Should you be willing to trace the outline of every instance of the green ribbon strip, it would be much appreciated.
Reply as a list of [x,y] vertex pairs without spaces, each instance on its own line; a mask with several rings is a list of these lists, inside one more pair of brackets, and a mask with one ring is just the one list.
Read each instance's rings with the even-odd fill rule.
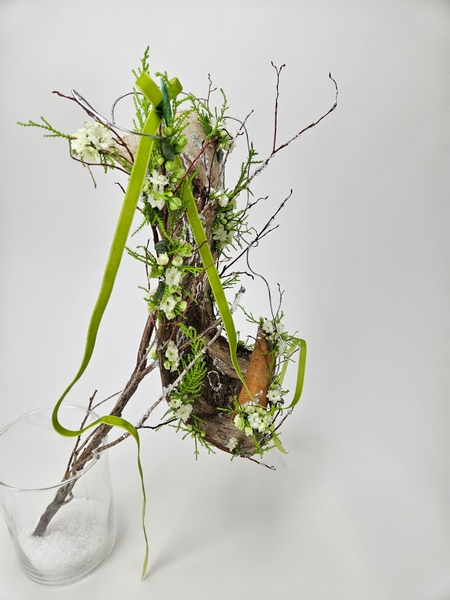
[[292,402],[285,410],[292,408],[297,404],[300,399],[302,393],[306,366],[307,346],[305,340],[299,338],[292,344],[287,353],[287,357],[280,374],[280,385],[282,385],[289,363],[290,356],[292,355],[297,348],[300,348],[300,355],[298,363],[296,385]]
[[[227,336],[230,350],[230,356],[234,369],[245,387],[247,388],[245,380],[241,372],[237,357],[237,336],[234,322],[230,308],[219,276],[205,231],[199,215],[190,184],[186,181],[182,187],[181,194],[190,226],[194,236],[215,300],[217,304]],[[180,166],[182,167],[181,160],[177,157]]]
[[159,106],[163,99],[160,89],[145,73],[137,80],[137,84],[150,101],[153,107],[147,118],[142,133],[146,134],[140,138],[123,203],[116,227],[97,300],[89,323],[84,353],[80,367],[76,375],[57,402],[52,414],[52,423],[55,430],[60,434],[67,437],[76,437],[97,425],[104,424],[124,429],[134,438],[137,444],[137,460],[143,495],[142,522],[145,541],[145,555],[142,572],[143,579],[147,569],[149,552],[147,535],[145,525],[146,497],[143,473],[140,457],[140,443],[138,431],[132,424],[122,418],[114,416],[103,416],[81,430],[70,430],[61,425],[58,418],[58,411],[66,396],[85,371],[92,357],[100,324],[111,295],[132,224],[145,176],[147,172],[154,141],[153,137],[146,137],[155,135],[161,122]]

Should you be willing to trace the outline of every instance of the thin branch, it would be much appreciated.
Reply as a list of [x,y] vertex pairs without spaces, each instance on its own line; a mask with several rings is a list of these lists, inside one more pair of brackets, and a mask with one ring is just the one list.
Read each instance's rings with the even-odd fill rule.
[[251,182],[252,180],[264,170],[272,159],[280,150],[284,149],[304,133],[317,125],[330,114],[335,110],[338,104],[338,88],[337,83],[329,72],[329,78],[333,83],[335,87],[335,100],[331,108],[318,119],[302,129],[291,138],[279,146],[273,149],[271,153],[253,173],[249,177],[247,181],[247,187]]
[[[234,264],[238,261],[241,257],[249,252],[251,248],[255,247],[259,244],[260,240],[268,234],[276,229],[278,225],[269,230],[271,224],[275,219],[278,214],[284,207],[287,202],[291,197],[294,191],[291,189],[290,193],[283,201],[267,222],[259,232],[257,232],[254,239],[247,243],[246,248],[236,257],[230,262],[225,265],[220,274],[221,276]],[[256,201],[250,207],[256,204]]]
[[285,64],[281,65],[282,66],[278,68],[271,60],[271,66],[275,69],[276,73],[276,94],[275,98],[274,121],[274,130],[273,141],[272,154],[275,154],[277,150],[276,149],[277,134],[278,124],[278,113],[279,91],[280,75],[282,70],[285,66]]

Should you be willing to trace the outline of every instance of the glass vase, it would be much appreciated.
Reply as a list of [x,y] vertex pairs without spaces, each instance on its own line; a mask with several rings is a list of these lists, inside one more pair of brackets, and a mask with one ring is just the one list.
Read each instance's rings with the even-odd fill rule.
[[[56,433],[51,424],[52,408],[35,410],[14,421],[0,432],[0,504],[21,566],[26,575],[35,582],[48,586],[61,586],[73,583],[83,578],[105,560],[112,551],[116,536],[116,530],[108,456],[107,452],[97,452],[89,462],[73,477],[62,481],[76,438],[65,438]],[[77,430],[86,416],[86,408],[67,406],[60,409],[60,420],[65,427]],[[91,412],[87,421],[96,417]]]

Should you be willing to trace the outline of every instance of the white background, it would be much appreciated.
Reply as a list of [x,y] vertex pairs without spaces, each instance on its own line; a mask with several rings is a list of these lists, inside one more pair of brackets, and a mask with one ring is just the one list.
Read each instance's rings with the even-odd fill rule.
[[[324,113],[335,99],[329,70],[340,84],[340,103],[336,112],[274,160],[256,183],[256,194],[269,196],[256,220],[261,223],[293,187],[294,195],[281,215],[281,227],[254,253],[254,266],[285,290],[286,325],[307,339],[310,351],[303,399],[283,431],[287,457],[273,451],[268,458],[276,472],[222,455],[203,456],[195,463],[190,440],[183,441],[170,429],[143,437],[143,456],[149,500],[150,565],[146,581],[140,582],[143,542],[140,527],[140,491],[132,442],[111,451],[119,529],[118,543],[108,562],[83,582],[63,590],[45,590],[28,581],[20,570],[4,523],[0,524],[0,599],[145,598],[359,600],[446,600],[450,599],[449,424],[449,205],[450,3],[442,0],[260,0],[212,1],[0,0],[1,194],[0,427],[26,411],[54,403],[79,367],[86,330],[122,197],[115,176],[97,175],[98,187],[95,191],[87,171],[69,159],[65,142],[42,139],[40,131],[20,129],[15,121],[45,117],[69,134],[82,126],[84,115],[77,106],[50,93],[75,88],[104,114],[115,98],[133,87],[131,68],[136,68],[145,47],[151,45],[151,70],[166,70],[199,96],[207,92],[207,75],[227,91],[231,114],[241,118],[255,108],[248,128],[262,157],[271,150],[275,64],[286,63],[281,86],[280,141]],[[120,389],[131,370],[146,311],[139,288],[145,274],[131,259],[126,259],[101,330],[95,358],[69,400],[81,404],[96,387],[103,397]],[[262,284],[248,286],[245,306],[257,315],[269,312]],[[137,416],[158,394],[157,379],[145,385],[130,416]]]

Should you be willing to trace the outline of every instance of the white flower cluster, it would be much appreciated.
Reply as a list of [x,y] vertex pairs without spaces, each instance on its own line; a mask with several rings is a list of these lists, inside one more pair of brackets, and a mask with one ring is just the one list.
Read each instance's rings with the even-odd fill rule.
[[209,194],[210,200],[217,200],[218,203],[221,208],[225,208],[229,203],[229,198],[223,191],[219,190],[215,190],[214,188],[210,188],[210,192]]
[[171,183],[177,183],[179,179],[179,176],[169,178],[167,175],[160,173],[156,170],[153,170],[150,176],[146,176],[142,189],[143,195],[147,200],[151,207],[161,210],[167,205],[170,210],[178,210],[182,204],[181,199],[173,194]]
[[164,368],[171,371],[175,371],[178,367],[180,358],[179,357],[178,349],[175,343],[171,339],[167,345],[164,356],[165,355],[166,360],[164,362]]
[[169,406],[174,410],[175,416],[185,423],[186,423],[189,418],[193,408],[191,403],[183,403],[181,399],[176,397],[169,400]]
[[113,138],[110,130],[106,127],[99,123],[93,123],[85,122],[85,127],[78,130],[72,135],[70,143],[72,154],[84,162],[99,164],[101,162],[100,152],[107,152],[113,145]]
[[284,326],[279,319],[271,320],[262,320],[262,325],[261,326],[264,333],[265,338],[271,343],[272,350],[278,354],[285,354],[287,347],[286,334],[284,331]]
[[236,232],[236,223],[234,219],[235,214],[234,212],[235,204],[234,200],[230,202],[228,196],[215,192],[215,198],[220,206],[227,209],[218,211],[216,219],[213,224],[212,238],[221,249],[232,242]]
[[242,405],[239,411],[235,416],[234,421],[236,428],[245,432],[246,436],[251,435],[256,432],[264,434],[270,431],[273,423],[274,417],[272,413],[267,411],[265,407],[249,402]]
[[187,243],[171,258],[166,252],[159,254],[156,258],[156,266],[151,273],[151,277],[158,277],[165,285],[163,297],[158,300],[156,297],[158,289],[151,290],[147,296],[147,300],[150,311],[162,310],[169,320],[173,319],[176,315],[184,312],[187,306],[187,302],[182,299],[182,294],[181,285],[184,274],[182,267],[183,267],[184,257],[192,255],[192,246]]

